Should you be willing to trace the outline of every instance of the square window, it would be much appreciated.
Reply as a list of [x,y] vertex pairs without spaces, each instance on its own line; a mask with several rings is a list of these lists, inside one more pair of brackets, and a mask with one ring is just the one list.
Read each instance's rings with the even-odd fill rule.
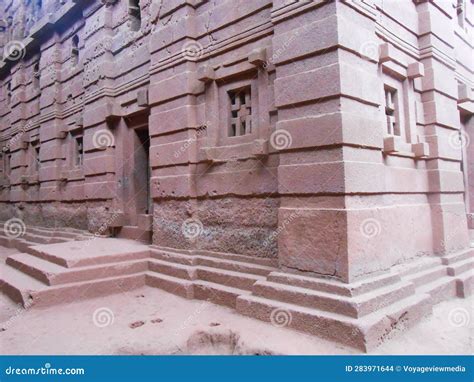
[[251,87],[247,86],[242,88],[229,91],[228,93],[230,101],[230,119],[228,133],[229,137],[243,136],[252,133],[252,126]]

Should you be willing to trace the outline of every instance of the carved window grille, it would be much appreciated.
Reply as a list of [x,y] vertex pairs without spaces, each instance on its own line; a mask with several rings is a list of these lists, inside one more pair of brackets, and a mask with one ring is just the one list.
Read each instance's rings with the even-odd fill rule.
[[33,68],[33,85],[35,89],[39,89],[40,87],[40,73],[39,62],[36,62]]
[[464,13],[465,3],[464,5],[464,0],[457,0],[456,5],[455,4],[457,18],[458,24],[460,27],[464,28],[464,20],[465,18]]
[[387,123],[387,131],[389,135],[393,135],[400,136],[401,134],[400,128],[399,113],[399,106],[397,90],[389,87],[385,85],[385,112]]
[[72,39],[71,45],[71,55],[72,65],[76,66],[79,62],[79,37],[76,35],[74,35]]
[[76,136],[74,139],[74,165],[77,167],[81,167],[83,166],[84,158],[83,137],[81,136]]
[[128,12],[129,16],[129,21],[130,29],[133,31],[139,31],[141,27],[141,16],[140,1],[138,0],[129,0]]
[[35,171],[38,172],[40,168],[40,145],[38,144],[34,146],[33,147],[33,152],[32,150],[33,158],[32,164]]
[[228,134],[229,137],[233,137],[246,135],[252,133],[252,118],[251,95],[251,90],[250,86],[239,89],[230,91],[228,93],[230,100],[230,120]]

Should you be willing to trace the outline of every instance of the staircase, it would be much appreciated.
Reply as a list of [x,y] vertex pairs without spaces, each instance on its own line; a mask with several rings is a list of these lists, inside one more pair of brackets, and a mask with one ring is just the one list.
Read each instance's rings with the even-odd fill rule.
[[250,294],[255,282],[265,280],[266,276],[276,269],[276,262],[272,259],[257,258],[239,255],[232,255],[206,251],[178,252],[167,249],[151,246],[150,251],[149,270],[146,276],[147,285],[153,286],[184,297],[210,301],[222,305],[235,308],[237,296]]
[[[147,268],[148,247],[129,240],[93,238],[87,241],[75,242],[71,241],[47,245],[31,246],[27,248],[28,252],[10,255],[0,267],[0,287],[10,298],[26,307],[34,306],[47,306],[64,303],[126,291],[145,285],[145,272]],[[114,240],[112,246],[110,240]]]
[[[96,236],[86,231],[70,228],[49,228],[33,226],[28,226],[24,233],[17,237],[7,236],[4,230],[0,230],[0,245],[9,248],[15,248],[22,252],[28,252],[30,247],[36,246],[40,244],[51,244],[71,241],[76,240],[87,240]],[[6,222],[0,222],[0,226],[3,227]]]
[[279,269],[276,260],[200,250],[186,251],[160,247],[126,239],[99,238],[79,230],[34,228],[29,227],[26,234],[18,240],[0,236],[0,244],[17,248],[23,252],[10,255],[0,267],[0,287],[3,292],[26,307],[51,305],[122,292],[144,286],[156,287],[184,298],[206,300],[235,309],[241,314],[267,321],[277,326],[285,326],[349,345],[366,351],[377,346],[387,338],[418,321],[431,311],[433,305],[443,300],[457,296],[465,297],[473,292],[474,248],[441,257],[423,257],[395,267],[388,271],[348,284],[332,279],[284,272]]

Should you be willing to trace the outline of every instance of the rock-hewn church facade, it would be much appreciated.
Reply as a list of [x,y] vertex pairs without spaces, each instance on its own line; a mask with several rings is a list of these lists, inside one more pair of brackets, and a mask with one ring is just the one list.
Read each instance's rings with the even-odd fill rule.
[[[3,292],[26,304],[26,297],[47,304],[50,288],[73,287],[44,275],[49,262],[73,274],[75,283],[89,283],[98,294],[143,284],[159,287],[188,298],[210,299],[262,320],[275,321],[283,310],[288,326],[365,349],[378,345],[392,330],[416,321],[442,299],[467,295],[472,287],[473,252],[468,229],[474,230],[473,3],[461,0],[410,1],[166,0],[2,0],[0,7],[0,198],[0,219],[4,224],[0,245],[18,246],[30,258],[8,259],[0,277]],[[36,249],[38,244],[55,245],[41,237],[72,239],[78,236],[93,243],[107,237],[135,240],[148,253],[117,258],[128,271],[119,273],[104,260],[82,264],[102,266],[100,275]],[[9,231],[8,222],[20,225],[20,235]]]

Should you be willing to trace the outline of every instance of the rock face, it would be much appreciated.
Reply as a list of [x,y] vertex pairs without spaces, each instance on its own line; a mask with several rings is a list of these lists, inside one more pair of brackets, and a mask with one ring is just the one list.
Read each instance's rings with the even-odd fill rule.
[[[216,1],[31,1],[13,0],[4,5],[0,22],[0,44],[4,53],[0,66],[0,221],[19,217],[25,224],[49,228],[69,227],[94,233],[144,241],[171,253],[207,254],[268,261],[290,277],[277,280],[297,290],[271,285],[255,286],[261,297],[238,297],[237,309],[262,318],[270,307],[264,297],[292,303],[300,288],[319,288],[337,295],[368,278],[376,278],[396,265],[412,264],[412,274],[422,270],[411,263],[425,257],[446,264],[446,256],[460,256],[466,262],[470,229],[474,229],[473,121],[472,70],[473,5],[467,1],[424,2],[363,0],[358,2]],[[298,326],[305,328],[317,315],[323,325],[333,318],[291,308]],[[342,326],[360,344],[372,335],[374,344],[380,334],[361,333],[352,322]],[[403,307],[426,302],[420,295],[405,305],[393,302],[391,317],[404,317]],[[316,296],[309,305],[327,306],[326,297]],[[390,319],[372,319],[379,328],[390,326]],[[361,317],[358,301],[351,317]],[[467,278],[462,276],[458,287],[463,290]],[[337,296],[331,306],[344,306]],[[375,301],[368,312],[381,308]],[[453,278],[446,288],[457,288]],[[436,281],[435,268],[428,281]],[[375,280],[369,290],[381,287]]]

